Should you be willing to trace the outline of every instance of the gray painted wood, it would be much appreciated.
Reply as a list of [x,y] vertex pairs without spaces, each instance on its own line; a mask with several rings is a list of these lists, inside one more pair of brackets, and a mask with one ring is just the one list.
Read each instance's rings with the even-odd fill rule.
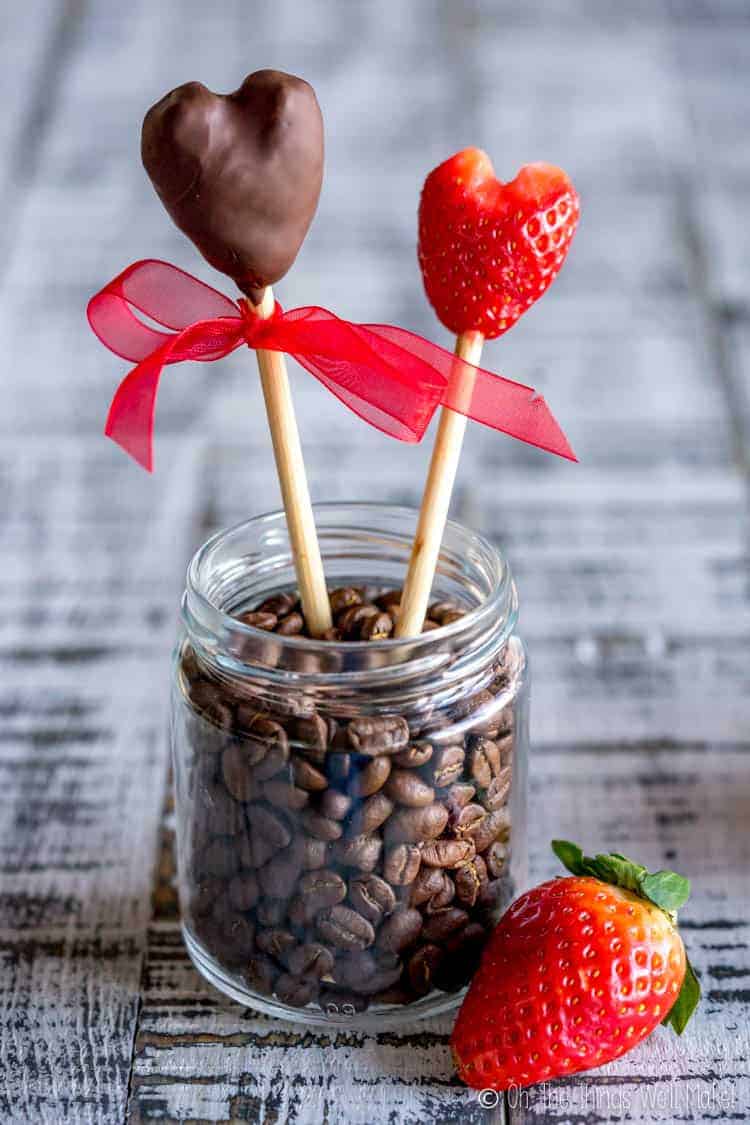
[[[169,655],[184,563],[208,531],[279,503],[257,382],[249,356],[168,372],[159,404],[156,476],[149,479],[99,436],[109,396],[124,367],[87,334],[82,312],[89,293],[137,256],[164,256],[215,282],[166,219],[137,162],[142,110],[168,87],[195,75],[221,90],[268,63],[302,73],[317,86],[328,124],[328,172],[319,213],[296,267],[278,289],[285,305],[319,301],[352,318],[396,321],[449,344],[422,297],[414,256],[416,200],[424,173],[449,152],[473,142],[489,149],[502,176],[538,156],[562,163],[581,187],[585,215],[568,265],[553,289],[506,338],[487,347],[488,364],[540,387],[565,425],[583,463],[576,469],[475,426],[467,442],[454,503],[455,514],[503,544],[516,571],[534,672],[531,852],[534,877],[552,873],[546,841],[559,832],[684,868],[695,880],[685,933],[709,998],[680,1044],[663,1032],[616,1066],[531,1095],[509,1107],[513,1121],[677,1120],[748,1115],[747,972],[747,849],[750,611],[747,558],[750,375],[745,220],[750,180],[746,135],[747,6],[738,1],[616,4],[423,0],[407,5],[249,4],[245,0],[54,4],[30,0],[0,15],[0,83],[14,110],[0,121],[0,325],[6,393],[0,418],[0,717],[0,1117],[10,1122],[192,1120],[479,1121],[485,1112],[452,1078],[444,1020],[383,1037],[305,1034],[242,1011],[200,983],[181,948],[171,872],[164,710]],[[358,422],[298,369],[293,384],[315,497],[417,502],[430,448],[396,447]]]

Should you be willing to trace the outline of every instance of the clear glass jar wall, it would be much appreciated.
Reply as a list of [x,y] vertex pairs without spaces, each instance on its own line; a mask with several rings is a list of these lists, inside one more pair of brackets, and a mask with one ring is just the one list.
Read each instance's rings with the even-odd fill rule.
[[[488,933],[526,881],[527,662],[516,631],[516,592],[507,564],[487,541],[452,522],[447,528],[432,596],[467,610],[465,616],[414,639],[339,643],[268,633],[241,623],[233,615],[255,608],[271,595],[294,590],[294,570],[282,512],[242,524],[209,540],[190,563],[174,669],[172,740],[175,769],[180,890],[186,945],[200,972],[231,997],[265,1012],[310,1023],[348,1022],[380,1028],[453,1007],[474,972]],[[329,588],[353,585],[382,591],[402,584],[417,518],[412,510],[375,505],[317,505],[316,518]]]

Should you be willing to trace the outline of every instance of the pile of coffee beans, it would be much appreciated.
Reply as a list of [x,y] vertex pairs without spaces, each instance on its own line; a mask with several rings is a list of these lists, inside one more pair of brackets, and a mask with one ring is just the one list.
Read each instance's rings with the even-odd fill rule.
[[[176,732],[178,757],[188,763],[180,803],[183,906],[189,931],[237,984],[296,1008],[313,1003],[330,1012],[358,1012],[373,1004],[408,1004],[435,990],[456,991],[466,984],[475,970],[486,938],[513,894],[508,874],[514,734],[514,666],[504,653],[489,670],[486,685],[439,716],[413,722],[398,714],[331,717],[321,707],[276,706],[210,674],[187,644],[181,654],[180,677],[186,704]],[[369,597],[364,590],[346,586],[330,593],[335,624],[330,640],[375,640],[391,636],[400,590]],[[305,620],[294,594],[279,594],[239,618],[248,624],[284,635],[305,634]],[[458,607],[444,603],[431,606],[425,628],[437,628],[462,616]]]

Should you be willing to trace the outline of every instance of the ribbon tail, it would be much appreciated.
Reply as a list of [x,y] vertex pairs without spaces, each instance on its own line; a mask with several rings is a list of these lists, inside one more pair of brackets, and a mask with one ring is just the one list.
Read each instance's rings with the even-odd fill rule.
[[568,440],[542,395],[529,386],[510,380],[481,368],[476,368],[459,360],[454,360],[455,369],[443,396],[443,405],[474,420],[547,452],[575,462],[579,461]]
[[105,435],[114,441],[128,454],[149,472],[153,472],[153,437],[157,392],[166,357],[167,345],[154,352],[130,371],[117,388],[108,413],[105,426]]

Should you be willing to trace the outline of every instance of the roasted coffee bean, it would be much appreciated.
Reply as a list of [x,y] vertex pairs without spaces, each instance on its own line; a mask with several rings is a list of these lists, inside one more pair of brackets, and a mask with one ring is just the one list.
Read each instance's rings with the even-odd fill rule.
[[373,871],[377,865],[382,850],[383,842],[379,836],[362,834],[338,842],[335,846],[335,858],[342,866],[355,868],[368,873]]
[[347,732],[349,742],[355,751],[370,756],[395,753],[405,748],[409,741],[409,728],[406,719],[400,716],[361,716],[349,722]]
[[320,1008],[333,1018],[339,1015],[348,1018],[367,1009],[371,998],[342,989],[327,986],[320,991],[318,1002]]
[[377,993],[392,986],[400,979],[403,969],[400,963],[393,967],[382,967],[376,968],[372,975],[353,980],[349,986],[355,993],[370,995]]
[[397,766],[409,769],[417,768],[427,763],[432,756],[433,752],[433,746],[428,742],[422,742],[418,741],[414,742],[405,749],[393,756],[393,761]]
[[331,973],[334,965],[334,957],[332,951],[326,946],[317,942],[311,942],[296,946],[286,954],[286,963],[291,973],[300,976],[313,977],[319,979]]
[[502,874],[505,869],[508,851],[506,844],[496,839],[490,846],[485,853],[485,860],[487,871],[492,878],[497,878]]
[[453,825],[453,831],[458,836],[474,836],[481,828],[483,822],[487,815],[486,811],[481,805],[474,803],[470,803],[461,810]]
[[381,612],[376,615],[368,617],[362,622],[359,633],[361,639],[367,641],[372,641],[385,639],[390,636],[394,627],[394,623],[392,618],[387,612]]
[[298,811],[307,805],[311,795],[304,789],[299,788],[287,781],[277,777],[261,784],[260,795],[271,804],[287,810]]
[[250,957],[249,961],[245,964],[242,975],[249,988],[263,995],[270,995],[273,990],[273,986],[279,972],[277,966],[267,957],[259,953]]
[[507,801],[510,789],[512,772],[510,766],[501,769],[497,777],[493,778],[489,786],[483,795],[482,799],[485,806],[489,811],[496,811],[502,807]]
[[196,837],[206,838],[213,835],[238,835],[245,831],[244,809],[232,797],[223,784],[219,782],[209,782],[196,794],[194,809]]
[[229,879],[235,874],[239,866],[239,859],[235,837],[216,836],[200,853],[198,864],[200,870],[204,875],[220,879]]
[[328,856],[329,848],[329,844],[323,840],[308,836],[303,837],[302,858],[302,865],[305,870],[311,870],[319,868],[325,865]]
[[233,741],[224,751],[222,755],[222,776],[224,784],[227,790],[236,801],[242,802],[247,801],[258,795],[259,789],[258,780],[253,771],[251,756],[247,752],[245,747],[241,742]]
[[424,912],[428,915],[435,913],[442,910],[446,907],[451,904],[455,896],[455,884],[448,874],[443,870],[443,880],[441,889],[434,895],[430,899],[424,906]]
[[422,849],[422,861],[424,865],[443,868],[456,868],[472,859],[476,850],[473,839],[448,839],[444,838],[427,842]]
[[287,847],[291,840],[291,833],[288,822],[284,814],[260,803],[252,803],[247,805],[247,818],[250,830],[252,844],[256,836],[263,839],[264,843],[274,852]]
[[297,976],[290,973],[281,973],[276,981],[274,990],[276,995],[281,1002],[293,1007],[302,1008],[317,998],[319,988],[317,978]]
[[299,600],[296,595],[289,593],[283,593],[271,596],[264,600],[258,608],[258,610],[275,614],[277,617],[286,615],[296,608],[299,604]]
[[246,625],[265,631],[273,631],[279,621],[276,614],[265,611],[249,611],[239,615],[237,620]]
[[332,973],[333,979],[337,985],[350,989],[356,982],[373,975],[378,970],[378,963],[372,952],[368,950],[356,950],[349,953],[340,953],[336,956]]
[[445,955],[445,951],[435,944],[427,944],[420,947],[413,953],[408,962],[407,970],[410,986],[420,995],[426,995],[433,987],[433,977]]
[[326,789],[328,782],[325,775],[308,761],[300,756],[293,760],[292,767],[292,772],[295,784],[302,789],[310,791],[322,791]]
[[344,820],[351,808],[352,804],[352,798],[348,795],[337,790],[328,788],[321,796],[319,802],[319,810],[324,816],[333,818],[335,820]]
[[254,768],[254,774],[258,781],[265,781],[274,777],[287,765],[289,758],[288,743],[280,741],[270,746],[262,761]]
[[293,636],[301,634],[305,628],[305,621],[301,613],[293,611],[280,619],[274,631],[278,634],[284,636]]
[[410,807],[421,807],[431,804],[434,800],[435,794],[433,788],[425,783],[419,775],[412,770],[399,768],[392,771],[385,786],[385,791],[392,800],[402,805]]
[[336,626],[342,633],[346,640],[355,640],[360,638],[360,631],[364,622],[371,618],[379,615],[379,611],[377,606],[365,604],[359,604],[346,609],[336,616]]
[[370,922],[356,911],[347,906],[337,905],[319,915],[317,921],[318,930],[322,938],[338,949],[349,950],[363,950],[372,945],[375,939],[375,932]]
[[423,923],[422,915],[416,909],[400,904],[385,920],[379,930],[377,938],[377,946],[379,950],[398,954],[416,941],[422,929]]
[[291,720],[290,729],[294,742],[301,744],[301,749],[325,750],[328,744],[328,726],[324,718],[317,713],[313,713],[309,718],[299,718]]
[[[238,709],[238,722],[245,736],[242,744],[245,748],[252,765],[260,767],[271,750],[278,746],[283,760],[282,765],[288,760],[288,737],[282,725],[260,712],[254,707],[241,705]],[[260,779],[264,779],[263,775],[259,775]]]
[[432,942],[439,942],[466,925],[469,919],[468,913],[459,907],[447,906],[442,909],[436,911],[425,921],[422,933],[425,940]]
[[484,852],[501,834],[506,828],[508,821],[506,809],[502,809],[489,813],[466,833],[472,838],[478,852]]
[[232,729],[234,722],[234,711],[217,686],[206,680],[198,680],[190,685],[190,699],[194,707],[208,722],[222,730],[227,731]]
[[465,906],[470,907],[474,906],[483,889],[487,885],[488,879],[486,863],[481,856],[477,855],[469,862],[461,866],[457,871],[454,877],[457,898]]
[[347,833],[351,835],[368,834],[374,831],[388,819],[394,808],[394,802],[381,791],[371,796],[355,809],[350,818],[347,827]]
[[352,606],[360,605],[363,602],[362,591],[353,587],[342,587],[332,590],[329,594],[329,600],[332,614],[336,616]]
[[507,735],[501,735],[496,738],[496,742],[500,750],[501,764],[503,768],[512,765],[513,759],[514,735],[510,733]]
[[325,816],[313,809],[307,808],[300,813],[300,820],[306,831],[312,836],[324,841],[329,842],[339,839],[343,832],[342,824],[337,821]]
[[392,842],[407,842],[418,843],[438,837],[446,826],[448,819],[448,812],[441,803],[433,803],[420,808],[401,808],[389,819],[386,829],[387,838]]
[[367,797],[381,789],[388,778],[392,768],[391,760],[385,756],[378,756],[368,761],[364,766],[360,766],[351,773],[348,782],[348,791],[355,797]]
[[294,936],[288,929],[278,928],[259,929],[256,936],[256,947],[263,953],[272,957],[278,961],[283,961],[285,954],[296,946],[297,942]]
[[483,788],[487,789],[500,770],[500,751],[497,743],[484,736],[480,736],[474,740],[470,755],[469,765],[471,776],[477,784]]
[[266,898],[262,898],[259,902],[256,908],[256,917],[259,924],[263,926],[271,928],[278,927],[286,916],[288,903],[286,899]]
[[458,611],[458,607],[455,603],[448,601],[441,601],[430,604],[427,611],[428,616],[440,624],[444,624],[444,616]]
[[490,691],[484,689],[461,701],[455,706],[453,714],[454,721],[460,721],[467,718],[471,718],[474,724],[472,729],[474,734],[486,734],[490,736],[497,730],[497,699]]
[[297,837],[287,848],[273,855],[269,861],[257,871],[258,881],[263,894],[276,898],[285,898],[292,894],[302,871],[301,842]]
[[465,750],[459,746],[447,746],[443,748],[437,748],[423,771],[423,776],[428,783],[439,788],[444,788],[451,785],[459,779],[463,773],[465,760]]
[[259,886],[257,876],[252,871],[241,871],[229,881],[227,892],[230,903],[235,910],[242,912],[251,910],[257,902],[259,894]]
[[340,902],[346,897],[347,891],[346,883],[340,875],[332,871],[322,869],[309,872],[302,876],[299,882],[298,892],[311,907],[313,914],[323,908],[335,905]]
[[245,915],[233,910],[223,895],[217,902],[213,915],[217,928],[217,942],[215,947],[219,958],[232,966],[242,964],[253,953],[254,940],[254,925]]
[[411,884],[417,876],[421,863],[421,853],[419,848],[414,844],[401,843],[389,848],[386,854],[384,862],[384,876],[392,884],[398,886],[405,886]]
[[409,901],[411,906],[419,906],[429,901],[444,888],[444,874],[442,869],[437,867],[422,866],[419,871],[412,887]]
[[374,599],[376,604],[382,609],[388,612],[397,611],[400,606],[402,595],[402,589],[391,589],[380,594]]
[[456,782],[441,793],[441,798],[449,813],[449,824],[452,828],[463,808],[471,802],[475,796],[476,790],[474,785],[460,782]]
[[[393,911],[396,905],[396,898],[392,887],[382,878],[374,874],[370,874],[351,880],[349,887],[349,898],[352,905],[358,912],[375,926],[379,925],[383,918]],[[385,870],[388,879],[388,861],[386,857]]]

